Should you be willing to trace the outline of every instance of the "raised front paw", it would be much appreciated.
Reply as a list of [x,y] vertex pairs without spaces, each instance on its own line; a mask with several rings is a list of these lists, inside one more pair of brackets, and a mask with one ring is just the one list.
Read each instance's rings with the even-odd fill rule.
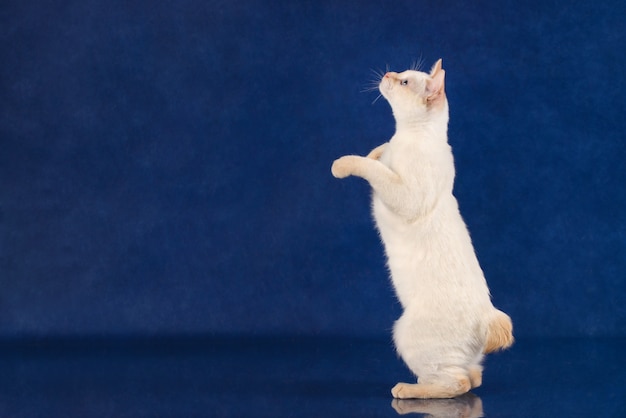
[[359,157],[353,156],[343,156],[333,162],[331,169],[333,176],[337,178],[344,178],[354,173],[354,169],[356,164],[356,159]]
[[385,143],[381,145],[372,150],[367,156],[367,158],[373,159],[375,160],[379,160],[384,151],[387,146],[388,143]]

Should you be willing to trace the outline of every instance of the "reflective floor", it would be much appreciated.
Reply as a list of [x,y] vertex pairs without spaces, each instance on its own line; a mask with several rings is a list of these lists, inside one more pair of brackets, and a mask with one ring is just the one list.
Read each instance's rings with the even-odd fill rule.
[[217,339],[62,341],[0,342],[0,417],[328,417],[391,417],[406,413],[414,416],[459,417],[626,417],[626,339],[588,339],[519,340],[510,351],[489,356],[486,362],[483,386],[458,399],[431,401],[393,401],[389,389],[398,381],[411,381],[411,376],[396,356],[388,340],[313,338],[236,339]]

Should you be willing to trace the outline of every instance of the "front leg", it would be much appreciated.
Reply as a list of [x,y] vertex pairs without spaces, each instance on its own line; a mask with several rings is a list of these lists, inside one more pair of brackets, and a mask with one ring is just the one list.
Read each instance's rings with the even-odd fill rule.
[[348,155],[335,160],[331,169],[333,175],[337,178],[344,178],[350,175],[361,177],[368,181],[373,188],[378,191],[386,189],[393,188],[402,184],[400,177],[393,171],[385,165],[374,159],[353,155]]
[[407,219],[414,219],[419,213],[419,208],[423,203],[418,191],[409,187],[398,174],[379,161],[374,159],[353,155],[348,155],[335,160],[331,170],[333,175],[338,178],[344,178],[351,175],[361,177],[366,180],[374,190],[378,197],[395,213]]
[[332,175],[337,178],[344,178],[355,174],[356,170],[356,166],[359,164],[359,160],[364,157],[353,155],[349,155],[341,157],[333,162],[331,169]]
[[388,144],[389,143],[385,143],[373,149],[367,156],[367,158],[373,159],[378,161],[386,148]]

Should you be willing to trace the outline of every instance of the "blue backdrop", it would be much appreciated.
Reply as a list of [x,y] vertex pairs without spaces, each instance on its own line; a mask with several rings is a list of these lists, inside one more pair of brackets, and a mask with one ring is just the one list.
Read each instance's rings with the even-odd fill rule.
[[512,315],[518,336],[597,336],[626,334],[626,225],[625,144],[626,4],[623,0],[563,1],[237,1],[38,1],[2,1],[0,19],[0,337],[79,335],[312,334],[385,335],[401,311],[387,277],[383,253],[369,213],[369,187],[360,179],[335,180],[330,173],[331,161],[346,153],[364,154],[393,135],[394,124],[389,106],[373,92],[364,92],[375,77],[371,70],[403,70],[422,59],[424,69],[443,57],[451,115],[449,135],[457,166],[456,193],[497,306]]

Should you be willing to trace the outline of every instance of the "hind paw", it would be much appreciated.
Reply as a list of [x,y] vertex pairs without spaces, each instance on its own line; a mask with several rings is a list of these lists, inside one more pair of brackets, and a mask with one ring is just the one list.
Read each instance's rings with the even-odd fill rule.
[[411,388],[413,385],[405,383],[398,383],[391,389],[391,393],[394,398],[399,399],[407,399],[412,397],[412,392]]

